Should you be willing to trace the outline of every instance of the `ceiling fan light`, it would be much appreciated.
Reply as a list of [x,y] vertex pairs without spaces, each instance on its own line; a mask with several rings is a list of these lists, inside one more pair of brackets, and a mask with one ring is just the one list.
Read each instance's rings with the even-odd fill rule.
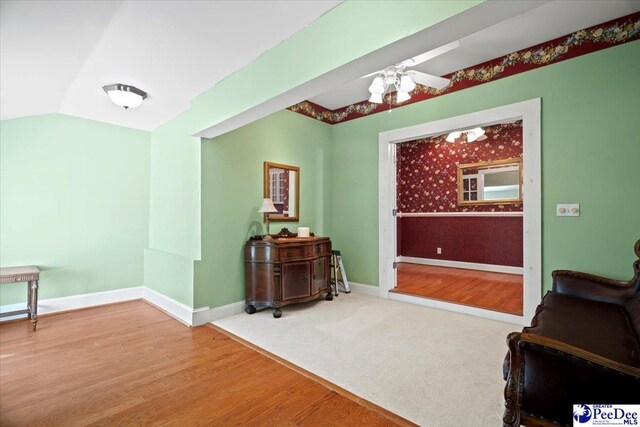
[[478,128],[474,128],[472,131],[476,134],[477,137],[479,137],[485,134],[485,130],[483,128],[479,127]]
[[461,136],[461,132],[451,132],[453,133],[449,133],[445,140],[448,142],[452,143]]
[[471,142],[475,141],[478,137],[478,135],[473,131],[468,131],[466,134],[466,136],[467,142]]
[[404,91],[398,90],[397,92],[396,99],[398,103],[404,102],[410,99],[411,97],[408,93]]
[[122,84],[111,84],[103,87],[103,89],[108,95],[112,102],[117,105],[126,109],[139,107],[143,100],[147,98],[147,93],[135,87]]
[[384,86],[383,79],[379,76],[375,78],[369,88],[369,92],[373,94],[380,94],[384,93]]
[[370,99],[369,97],[369,102],[379,104],[383,104],[382,93],[372,93]]
[[401,77],[399,90],[400,90],[407,93],[413,91],[411,90],[415,89],[416,85],[410,77],[410,76],[405,74]]

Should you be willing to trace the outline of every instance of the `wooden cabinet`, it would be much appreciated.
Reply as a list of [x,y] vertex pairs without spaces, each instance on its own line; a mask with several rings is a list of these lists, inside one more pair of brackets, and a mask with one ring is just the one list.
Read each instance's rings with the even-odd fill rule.
[[298,238],[294,236],[267,240],[249,240],[245,247],[245,280],[246,304],[245,311],[250,314],[254,314],[258,308],[273,307],[275,318],[281,317],[281,307],[289,304],[308,301],[321,297],[331,300],[330,273],[331,242],[329,238],[321,237]]

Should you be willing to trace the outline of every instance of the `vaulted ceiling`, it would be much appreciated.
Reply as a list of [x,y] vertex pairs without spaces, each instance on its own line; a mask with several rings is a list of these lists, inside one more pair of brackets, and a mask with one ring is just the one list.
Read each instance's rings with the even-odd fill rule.
[[[0,7],[0,111],[2,119],[49,113],[62,113],[145,130],[152,130],[187,109],[191,100],[283,40],[289,37],[338,4],[340,0],[312,1],[101,1],[3,1]],[[102,90],[102,86],[113,83],[129,84],[149,92],[149,97],[140,108],[127,111],[114,105]]]

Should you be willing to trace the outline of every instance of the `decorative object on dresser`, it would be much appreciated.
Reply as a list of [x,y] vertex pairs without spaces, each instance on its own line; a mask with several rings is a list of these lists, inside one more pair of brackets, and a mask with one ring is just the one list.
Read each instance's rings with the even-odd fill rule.
[[504,393],[505,399],[504,426],[572,426],[572,404],[631,404],[638,403],[638,391],[640,387],[640,272],[640,239],[635,245],[635,253],[639,259],[634,262],[634,277],[628,281],[615,280],[574,271],[557,270],[552,273],[553,278],[552,291],[548,292],[537,309],[531,325],[522,331],[509,334],[507,341],[509,350],[503,368],[503,377],[507,381]]
[[0,268],[0,284],[7,284],[25,282],[27,283],[27,309],[14,311],[5,313],[0,313],[0,317],[17,315],[22,314],[27,314],[33,325],[33,331],[36,331],[37,321],[37,308],[38,298],[39,276],[40,271],[38,267],[34,266],[26,266],[24,267],[18,267]]
[[263,180],[264,198],[271,198],[276,211],[264,214],[266,220],[273,222],[298,222],[300,213],[300,167],[268,162],[264,162],[264,175]]
[[266,232],[265,239],[271,239],[270,232],[270,219],[268,214],[278,212],[278,211],[273,204],[272,199],[267,197],[263,199],[263,203],[261,207],[258,212],[265,214],[264,219],[266,227]]
[[327,237],[299,237],[285,228],[279,233],[268,240],[258,236],[252,238],[245,244],[245,280],[246,304],[245,311],[249,314],[254,314],[258,308],[274,307],[274,318],[282,317],[281,307],[295,303],[310,301],[322,297],[328,300],[333,300],[330,281],[331,240]]

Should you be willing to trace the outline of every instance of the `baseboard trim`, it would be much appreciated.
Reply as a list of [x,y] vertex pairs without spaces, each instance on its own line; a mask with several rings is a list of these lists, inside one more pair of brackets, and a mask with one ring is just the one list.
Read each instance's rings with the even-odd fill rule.
[[349,284],[352,291],[360,294],[371,295],[369,296],[379,297],[379,288],[376,286],[370,285],[349,281]]
[[[140,286],[107,291],[90,293],[47,299],[38,300],[38,315],[44,315],[87,308],[104,305],[141,299],[143,296],[143,288]],[[10,304],[0,306],[0,312],[9,312],[26,308],[26,302],[22,303]],[[4,321],[25,318],[25,315],[1,317],[0,321]]]
[[142,298],[177,320],[190,327],[203,325],[209,322],[209,307],[193,308],[182,303],[156,291],[147,287],[143,287]]
[[211,308],[210,313],[210,322],[211,322],[238,314],[243,313],[244,311],[245,301],[238,301],[223,306]]
[[397,262],[402,262],[425,265],[446,267],[484,271],[523,275],[523,268],[519,267],[496,265],[445,260],[413,257],[403,256],[397,256]]

